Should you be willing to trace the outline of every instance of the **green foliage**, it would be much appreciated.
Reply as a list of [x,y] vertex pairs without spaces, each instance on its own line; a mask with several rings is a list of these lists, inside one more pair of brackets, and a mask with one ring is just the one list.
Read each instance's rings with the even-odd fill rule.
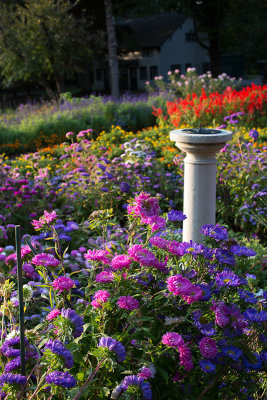
[[27,0],[22,4],[2,6],[0,21],[1,34],[0,39],[0,66],[4,84],[8,87],[18,81],[26,81],[38,83],[45,88],[50,97],[60,96],[63,78],[72,77],[74,72],[81,71],[80,65],[84,57],[91,56],[92,36],[88,32],[88,22],[76,19],[71,12],[74,5],[68,0]]

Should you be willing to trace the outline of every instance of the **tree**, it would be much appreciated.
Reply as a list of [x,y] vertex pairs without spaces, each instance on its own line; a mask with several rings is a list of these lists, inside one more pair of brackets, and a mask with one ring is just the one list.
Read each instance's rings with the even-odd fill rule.
[[224,25],[230,10],[229,6],[230,0],[178,0],[178,9],[183,12],[192,17],[194,25],[197,42],[204,48],[208,50],[210,58],[211,71],[213,76],[216,77],[219,73],[222,37],[224,33]]
[[25,0],[23,5],[10,3],[2,6],[0,18],[0,69],[4,85],[9,87],[16,82],[21,81],[35,82],[44,87],[50,98],[59,99],[65,77],[71,77],[76,72],[82,72],[80,65],[84,58],[92,56],[92,42],[96,38],[88,32],[88,24],[74,17],[71,11],[77,2],[73,4],[68,0]]
[[112,96],[115,100],[119,98],[119,70],[117,52],[117,44],[114,18],[112,8],[112,0],[104,0],[105,8],[106,20],[106,24],[108,44],[109,63],[111,79],[111,92]]

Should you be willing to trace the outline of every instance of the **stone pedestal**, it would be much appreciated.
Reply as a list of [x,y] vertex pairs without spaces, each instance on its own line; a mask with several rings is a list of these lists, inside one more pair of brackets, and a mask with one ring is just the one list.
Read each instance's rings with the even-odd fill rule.
[[232,137],[232,132],[224,130],[206,129],[193,130],[187,129],[178,129],[170,132],[170,139],[176,142],[176,146],[187,154],[184,160],[184,188],[183,211],[187,218],[183,222],[183,241],[189,242],[191,240],[198,243],[202,242],[202,236],[199,231],[201,227],[206,224],[215,224],[216,204],[216,160],[215,155]]

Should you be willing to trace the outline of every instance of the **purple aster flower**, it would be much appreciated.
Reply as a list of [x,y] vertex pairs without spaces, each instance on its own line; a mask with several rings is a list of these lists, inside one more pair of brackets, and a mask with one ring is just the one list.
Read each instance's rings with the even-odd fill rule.
[[239,286],[244,282],[237,275],[230,270],[224,270],[216,275],[215,277],[216,283],[218,287],[227,286]]
[[220,224],[212,225],[214,224],[209,224],[207,225],[203,225],[200,230],[200,233],[204,234],[204,235],[214,239],[217,241],[219,241],[227,239],[228,235],[227,229],[226,228],[219,225]]
[[21,367],[21,361],[20,356],[18,356],[7,363],[4,368],[4,372],[8,373]]
[[245,356],[242,360],[242,364],[243,363],[245,368],[249,370],[259,370],[262,368],[263,364],[263,360],[261,355],[257,353],[254,353],[253,356],[254,356],[254,360],[250,359],[249,361]]
[[144,400],[151,400],[152,398],[152,392],[150,384],[148,382],[144,382],[144,379],[135,375],[130,375],[126,377],[125,377],[120,386],[120,387],[124,392],[128,390],[131,386],[139,386],[142,392],[143,397],[141,398]]
[[7,374],[2,374],[0,377],[0,382],[2,385],[6,383],[9,384],[15,384],[24,385],[26,382],[26,377],[19,374],[5,373]]
[[46,376],[46,380],[49,384],[53,384],[57,386],[61,386],[67,388],[72,388],[76,386],[78,384],[77,383],[74,377],[67,372],[55,371],[53,371]]
[[50,339],[45,343],[46,348],[48,349],[55,354],[59,355],[60,357],[64,358],[65,362],[65,367],[69,369],[72,368],[73,364],[73,357],[71,353],[68,349],[66,349],[62,342],[58,340],[52,341],[54,340]]
[[238,256],[244,256],[248,257],[256,255],[256,253],[255,251],[244,246],[240,246],[236,245],[230,247],[230,251],[234,254]]
[[107,170],[105,169],[107,168],[103,165],[104,164],[98,163],[95,165],[103,171]]
[[267,312],[263,310],[258,312],[255,308],[248,308],[243,314],[246,319],[250,322],[259,323],[263,323],[261,322],[267,321]]
[[84,322],[81,316],[79,315],[73,310],[69,308],[67,309],[62,309],[61,314],[61,316],[70,320],[74,326],[75,328],[73,332],[73,336],[76,338],[80,336],[82,334],[83,330],[83,326]]
[[125,182],[121,182],[120,187],[120,189],[122,193],[126,193],[130,190],[130,186],[129,184]]
[[229,357],[235,361],[238,361],[242,355],[243,355],[242,350],[235,346],[230,345],[228,346],[222,346],[221,348],[222,354]]
[[236,264],[236,261],[233,255],[228,250],[222,249],[215,249],[214,252],[216,260],[218,260],[219,264],[225,264],[233,266]]
[[242,289],[238,290],[239,296],[241,298],[245,300],[245,302],[253,304],[256,304],[258,301],[257,297],[252,293],[246,290],[240,290]]
[[199,361],[200,366],[203,372],[208,373],[214,373],[216,370],[216,368],[214,364],[209,360],[207,360],[203,359]]
[[101,337],[101,338],[98,344],[98,347],[105,347],[112,351],[116,354],[118,363],[119,362],[123,362],[125,360],[126,356],[126,351],[123,345],[118,341],[109,337]]
[[210,336],[214,336],[215,332],[216,334],[214,327],[214,323],[212,323],[208,322],[199,310],[197,310],[193,312],[192,317],[194,325],[198,328],[203,335]]
[[131,296],[129,295],[125,296],[120,296],[117,302],[118,307],[124,309],[129,310],[131,311],[136,309],[139,308],[139,301]]
[[172,222],[181,221],[185,220],[187,218],[186,215],[185,215],[180,211],[174,210],[170,210],[172,211],[168,212],[168,220]]
[[[0,349],[2,354],[3,354],[8,358],[16,357],[20,356],[20,352],[19,348],[17,348],[20,344],[20,338],[18,337],[14,337],[5,341]],[[29,343],[26,337],[25,339],[25,343],[26,345]]]
[[257,130],[253,129],[249,131],[249,136],[255,140],[257,140],[259,135],[259,132]]
[[65,291],[67,291],[72,289],[75,285],[74,281],[70,278],[66,276],[62,276],[55,279],[52,284],[54,290],[58,290],[60,295],[63,291],[67,290]]

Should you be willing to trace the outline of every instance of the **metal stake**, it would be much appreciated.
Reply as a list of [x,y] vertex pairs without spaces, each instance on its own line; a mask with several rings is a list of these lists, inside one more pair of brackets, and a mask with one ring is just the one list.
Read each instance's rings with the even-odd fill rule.
[[21,373],[24,377],[26,375],[25,362],[25,346],[24,323],[24,313],[23,290],[23,282],[22,273],[21,250],[21,226],[16,224],[15,229],[16,254],[17,256],[17,269],[18,285],[19,307],[19,317],[20,339],[20,349],[21,369]]

